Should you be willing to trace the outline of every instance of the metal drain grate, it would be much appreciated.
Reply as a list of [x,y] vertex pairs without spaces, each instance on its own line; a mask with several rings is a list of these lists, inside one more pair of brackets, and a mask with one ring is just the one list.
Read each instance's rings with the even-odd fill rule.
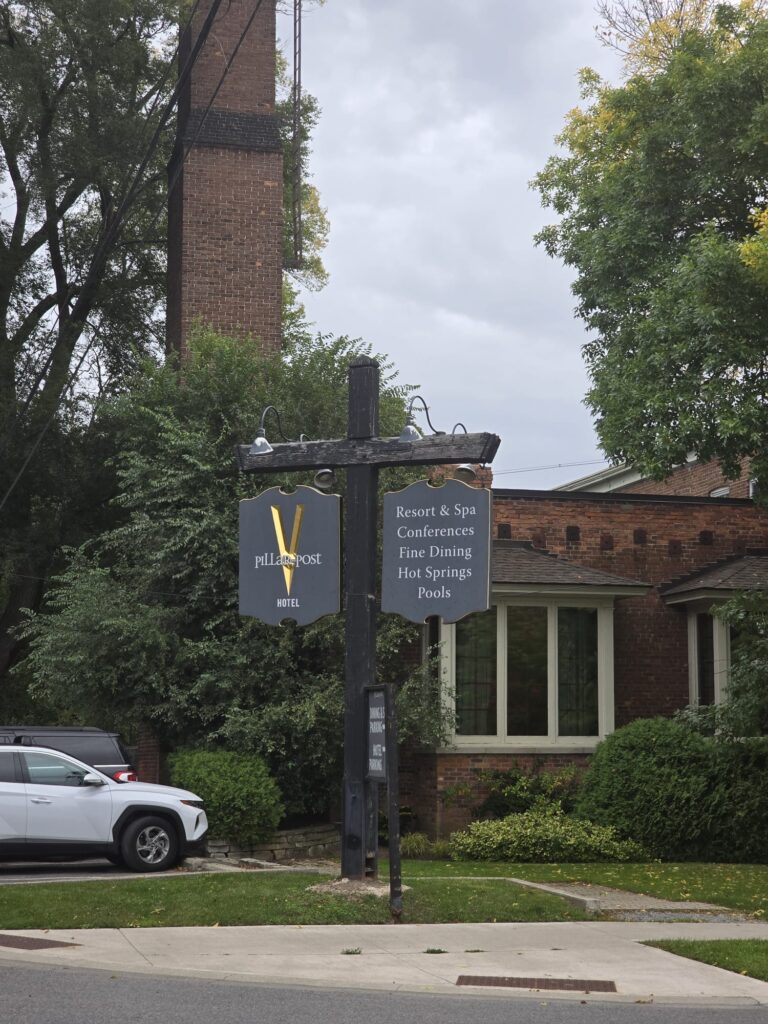
[[489,987],[504,987],[525,989],[591,992],[617,992],[614,981],[575,979],[541,978],[528,978],[493,976],[480,976],[460,975],[457,980],[456,985],[465,985]]
[[4,935],[0,933],[0,946],[20,949],[33,950],[39,950],[60,947],[72,947],[80,945],[76,943],[59,941],[50,939],[42,939],[26,936]]

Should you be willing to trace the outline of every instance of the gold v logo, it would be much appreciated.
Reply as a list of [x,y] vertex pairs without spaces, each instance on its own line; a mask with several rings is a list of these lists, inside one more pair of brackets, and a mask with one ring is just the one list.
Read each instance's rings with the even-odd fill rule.
[[286,544],[282,520],[281,509],[277,506],[270,506],[285,580],[287,594],[290,595],[293,576],[297,563],[298,545],[305,506],[298,504],[295,511],[291,537],[290,546]]

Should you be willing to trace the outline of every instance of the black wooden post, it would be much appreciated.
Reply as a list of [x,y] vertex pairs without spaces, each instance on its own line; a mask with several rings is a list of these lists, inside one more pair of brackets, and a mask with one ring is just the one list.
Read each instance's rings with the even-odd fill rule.
[[[378,470],[383,467],[492,462],[501,440],[492,433],[436,435],[403,442],[399,437],[379,438],[379,366],[369,357],[357,357],[349,368],[348,434],[346,439],[290,442],[274,445],[268,453],[254,452],[251,445],[236,445],[236,458],[242,472],[272,472],[344,468],[347,472],[347,497],[345,513],[345,578],[346,628],[343,821],[341,868],[343,876],[360,880],[368,874],[375,875],[378,832],[378,783],[366,781],[367,749],[367,688],[375,683],[376,613],[375,583]],[[393,693],[390,694],[386,736],[389,792],[390,826],[399,838],[397,743]],[[390,869],[391,907],[396,918],[402,908],[399,868],[399,844]]]
[[400,923],[403,909],[401,873],[400,840],[399,773],[399,759],[396,702],[396,688],[388,683],[386,701],[386,747],[389,843],[388,847],[390,878],[390,910],[394,923]]
[[[343,821],[341,867],[343,877],[362,879],[368,874],[375,876],[377,869],[378,811],[377,784],[366,781],[367,723],[366,688],[375,683],[376,629],[375,575],[378,467],[367,462],[348,467],[345,515],[345,574],[346,624]],[[348,440],[364,441],[378,436],[379,402],[379,368],[375,360],[360,356],[352,362],[349,373]]]

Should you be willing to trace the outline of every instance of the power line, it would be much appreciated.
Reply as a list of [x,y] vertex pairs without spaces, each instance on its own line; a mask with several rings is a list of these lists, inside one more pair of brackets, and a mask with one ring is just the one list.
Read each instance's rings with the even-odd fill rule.
[[494,478],[503,475],[508,475],[563,468],[569,468],[596,465],[609,465],[608,460],[592,460],[594,461],[576,462],[571,462],[518,468],[502,471],[493,471]]
[[214,91],[196,127],[196,131],[188,147],[183,152],[169,184],[165,199],[160,205],[149,226],[149,232],[154,227],[161,211],[168,203],[171,195],[176,187],[185,164],[201,133],[209,113],[243,42],[255,19],[262,5],[263,0],[258,0],[234,48],[227,61]]
[[[183,89],[186,85],[223,0],[213,0],[203,25],[175,85],[118,209],[93,253],[85,279],[76,286],[82,295],[88,285],[93,282],[98,264],[110,245],[115,241],[120,229],[130,214],[130,205],[138,194],[141,179],[158,146],[162,133]],[[62,396],[72,386],[93,343],[92,337],[75,368],[71,373],[53,410],[41,429],[22,465],[0,501],[0,512],[15,489],[55,419]],[[44,340],[49,340],[61,322],[62,310],[74,292],[76,285],[72,281],[59,300],[54,320]],[[158,97],[179,49],[178,45],[173,56],[168,63],[158,86]],[[190,29],[200,1],[196,1],[184,27],[184,32]],[[230,59],[212,97],[213,102],[231,65]],[[42,372],[44,378],[54,355],[51,350]],[[70,322],[76,320],[75,314],[80,312],[77,300],[70,314]],[[25,413],[34,398],[34,388],[27,398],[23,411]],[[145,119],[145,129],[157,105],[153,103]],[[259,1],[246,29],[250,26],[263,0]],[[92,325],[91,329],[98,336],[98,329]],[[88,324],[83,319],[83,331]]]
[[[166,65],[162,75],[156,86],[155,98],[145,116],[142,139],[159,102],[165,84],[172,69],[180,49],[180,42],[183,35],[190,29],[201,0],[196,0],[183,28],[180,28],[179,41]],[[121,202],[121,209],[125,206],[130,190],[134,186],[146,167],[159,142],[159,134],[157,128],[144,152],[144,156],[134,175],[129,191]],[[75,288],[74,283],[70,283],[65,292],[59,299],[53,322],[40,344],[45,345],[53,335],[61,321],[61,310],[69,300]],[[179,73],[179,81],[188,79],[196,61],[205,38],[196,48]],[[180,91],[177,86],[166,106],[161,122],[163,126],[167,121],[173,106],[168,105],[177,102]],[[34,398],[37,389],[37,385],[30,390],[21,409],[21,416],[25,415]],[[53,349],[47,357],[42,369],[38,375],[38,381],[44,380],[53,358]],[[208,37],[213,18],[204,23],[201,33]],[[105,240],[103,237],[91,259],[92,267]],[[62,395],[72,384],[75,378],[71,377],[62,392]],[[216,12],[222,0],[215,0],[214,7]],[[7,447],[7,442],[0,449],[0,451]],[[47,432],[50,422],[44,428]],[[116,227],[121,226],[117,220]],[[2,209],[11,208],[7,206]]]
[[[130,186],[105,234],[97,246],[84,281],[80,285],[81,293],[93,281],[97,264],[105,248],[114,241],[122,224],[130,215],[129,198],[132,202],[139,190],[139,183],[158,145],[162,131],[192,70],[210,30],[222,0],[214,0],[200,33],[174,88],[143,157],[134,175]],[[198,124],[193,138],[180,160],[168,187],[165,198],[160,204],[149,226],[149,232],[154,227],[163,208],[167,205],[190,153],[200,135],[207,117],[242,44],[264,1],[258,0],[224,68],[214,91]],[[55,418],[59,402],[42,428],[22,466],[0,502],[0,512],[5,505],[33,457]],[[60,321],[61,306],[68,301],[74,286],[70,285],[61,301],[53,324],[48,334],[49,338]],[[70,376],[62,394],[72,385],[92,344],[91,340],[76,368]],[[70,315],[72,320],[78,309],[78,299]],[[198,0],[188,22],[189,26],[198,4]]]

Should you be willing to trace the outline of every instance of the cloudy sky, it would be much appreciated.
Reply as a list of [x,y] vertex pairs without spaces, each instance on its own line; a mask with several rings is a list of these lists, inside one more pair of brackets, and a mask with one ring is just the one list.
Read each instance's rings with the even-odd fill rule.
[[[596,40],[593,0],[330,0],[321,8],[309,8],[304,18],[303,75],[304,87],[318,98],[323,114],[314,139],[313,176],[330,216],[331,236],[325,259],[331,281],[321,293],[303,296],[309,315],[321,330],[361,337],[394,360],[402,381],[419,385],[437,429],[449,429],[460,419],[470,431],[489,430],[499,434],[503,442],[493,465],[496,486],[546,488],[602,468],[589,414],[582,403],[586,382],[580,351],[586,333],[574,316],[569,272],[533,245],[533,235],[551,216],[527,184],[555,149],[554,136],[578,98],[577,69],[588,65],[615,81],[619,59]],[[531,467],[594,462],[599,464],[520,472]],[[280,37],[290,44],[290,22],[280,19]]]

